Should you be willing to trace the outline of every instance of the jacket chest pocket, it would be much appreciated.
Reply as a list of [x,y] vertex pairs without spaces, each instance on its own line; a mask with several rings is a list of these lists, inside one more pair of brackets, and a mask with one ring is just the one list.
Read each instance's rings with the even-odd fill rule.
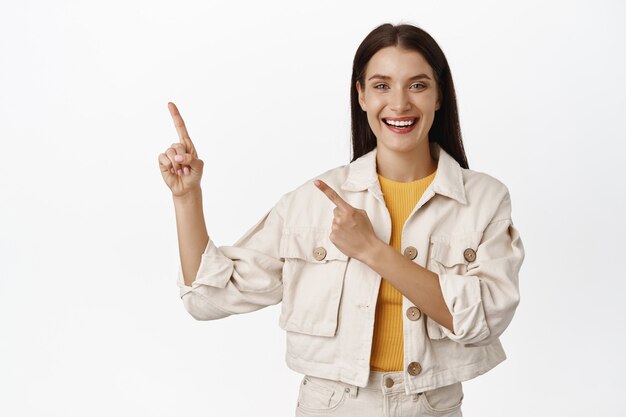
[[312,335],[332,337],[336,333],[338,321],[338,315],[348,257],[339,250],[329,239],[330,230],[313,228],[302,228],[294,230],[288,230],[283,233],[280,245],[280,257],[284,258],[283,277],[283,298],[279,326],[284,330]]
[[[476,255],[480,241],[482,237],[482,233],[478,232],[469,232],[469,233],[450,235],[432,235],[430,238],[430,252],[428,260],[428,269],[438,274],[466,275],[468,271],[475,267]],[[447,337],[444,331],[444,327],[427,316],[427,329],[430,339],[443,339]]]

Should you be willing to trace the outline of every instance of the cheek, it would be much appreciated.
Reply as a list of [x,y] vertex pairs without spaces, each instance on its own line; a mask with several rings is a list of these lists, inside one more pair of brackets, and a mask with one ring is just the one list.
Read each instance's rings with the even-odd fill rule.
[[367,88],[363,93],[363,99],[367,104],[368,107],[376,105],[375,103],[379,100],[379,94],[373,89]]
[[377,115],[370,112],[368,112],[367,116],[368,122],[373,131],[376,132],[379,128],[379,124],[378,117]]
[[369,118],[373,120],[379,118],[382,111],[385,106],[385,103],[381,99],[377,97],[372,97],[368,102],[368,118]]
[[429,94],[431,95],[426,95],[419,97],[419,99],[416,104],[419,107],[430,112],[435,110],[437,98],[435,94]]

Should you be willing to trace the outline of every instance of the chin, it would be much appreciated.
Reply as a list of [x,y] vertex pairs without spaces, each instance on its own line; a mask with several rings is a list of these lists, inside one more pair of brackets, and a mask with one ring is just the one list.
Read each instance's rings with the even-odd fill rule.
[[412,139],[408,140],[400,138],[385,138],[382,141],[377,139],[377,146],[381,146],[395,152],[409,152],[414,151],[418,147],[419,143],[419,139]]

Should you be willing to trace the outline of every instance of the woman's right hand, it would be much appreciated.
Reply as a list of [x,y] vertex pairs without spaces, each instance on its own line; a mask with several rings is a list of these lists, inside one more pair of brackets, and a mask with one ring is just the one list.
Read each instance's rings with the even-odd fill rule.
[[173,197],[181,197],[192,191],[200,189],[200,184],[203,168],[203,161],[199,159],[194,146],[187,131],[183,120],[175,104],[170,102],[168,105],[169,110],[174,122],[180,141],[179,143],[174,143],[163,153],[159,154],[158,160],[163,179],[172,192]]

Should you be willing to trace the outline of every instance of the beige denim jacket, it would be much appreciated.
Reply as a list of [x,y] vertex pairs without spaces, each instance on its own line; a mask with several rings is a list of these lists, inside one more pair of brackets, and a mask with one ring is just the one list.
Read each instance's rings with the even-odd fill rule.
[[[211,320],[253,311],[283,301],[278,325],[287,332],[286,363],[293,371],[364,387],[368,380],[375,312],[381,276],[365,264],[342,253],[329,239],[335,205],[312,183],[315,178],[322,179],[352,206],[366,210],[378,237],[385,242],[390,242],[391,220],[377,177],[376,148],[351,163],[327,171],[289,192],[232,246],[217,246],[210,239],[203,255],[197,276],[191,287],[185,285],[180,268],[177,282],[185,308],[196,320]],[[436,143],[431,143],[431,153],[438,162],[437,174],[403,225],[402,248],[413,247],[418,251],[413,261],[437,274],[445,301],[453,317],[454,334],[424,314],[418,316],[403,314],[404,350],[404,373],[408,395],[476,377],[488,371],[507,358],[498,338],[510,323],[520,300],[518,274],[525,255],[520,236],[512,221],[510,193],[505,185],[487,174],[463,168]],[[403,296],[403,311],[415,306]]]

